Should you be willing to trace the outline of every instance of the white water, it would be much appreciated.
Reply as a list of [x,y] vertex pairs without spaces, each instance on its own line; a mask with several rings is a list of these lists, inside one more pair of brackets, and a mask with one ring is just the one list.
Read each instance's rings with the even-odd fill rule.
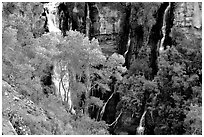
[[162,32],[163,36],[160,43],[159,52],[162,53],[160,52],[164,51],[164,45],[163,45],[166,35],[166,21],[167,15],[170,9],[170,1],[169,4],[164,13],[163,20]]
[[57,11],[57,7],[58,3],[56,2],[51,2],[49,3],[44,5],[44,9],[45,8],[49,11],[46,11],[46,15],[48,20],[48,26],[49,32],[59,33],[61,32],[59,28],[57,26],[57,21],[56,17]]
[[126,57],[130,47],[131,40],[130,36],[131,32],[129,32],[128,39],[127,48],[126,46],[126,51],[123,56],[124,56],[125,59]]
[[[66,67],[67,66],[63,67],[61,63],[57,62],[54,62],[54,67],[53,74],[54,72],[52,80],[54,84],[56,89],[55,90],[55,94],[60,97],[62,101],[67,103],[68,104],[68,108],[69,110],[72,114],[76,114],[76,113],[72,106],[73,106],[72,102],[71,93],[69,86],[70,79],[69,78],[69,72]],[[57,24],[56,18],[57,8],[56,8],[58,4],[57,2],[51,2],[49,3],[44,5],[44,9],[45,8],[49,11],[46,11],[46,15],[48,20],[48,27],[50,34],[51,32],[56,33],[61,33],[60,29],[58,29]],[[61,75],[63,71],[67,72],[63,75]]]
[[144,134],[145,126],[145,118],[146,110],[145,110],[140,120],[140,121],[139,125],[137,129],[137,133],[140,135],[143,135]]

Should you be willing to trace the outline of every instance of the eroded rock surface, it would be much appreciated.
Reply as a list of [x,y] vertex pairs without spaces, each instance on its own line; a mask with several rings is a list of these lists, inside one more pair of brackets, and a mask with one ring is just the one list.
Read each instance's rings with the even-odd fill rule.
[[2,135],[17,135],[17,134],[13,126],[10,121],[6,118],[3,117],[2,120]]

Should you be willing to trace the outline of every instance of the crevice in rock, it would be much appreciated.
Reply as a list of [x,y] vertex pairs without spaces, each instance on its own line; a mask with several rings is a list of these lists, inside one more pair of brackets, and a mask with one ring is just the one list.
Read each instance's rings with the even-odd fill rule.
[[164,2],[164,4],[163,2],[154,16],[156,20],[156,22],[153,26],[150,33],[148,45],[149,45],[151,49],[150,58],[150,66],[152,69],[152,73],[151,75],[152,79],[157,73],[158,69],[157,63],[158,51],[158,47],[159,41],[162,37],[161,28],[162,30],[163,20],[163,16],[165,11],[169,4],[170,3]]

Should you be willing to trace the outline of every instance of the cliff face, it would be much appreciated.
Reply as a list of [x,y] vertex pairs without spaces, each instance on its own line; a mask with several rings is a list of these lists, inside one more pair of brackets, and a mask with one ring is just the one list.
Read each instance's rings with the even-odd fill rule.
[[[201,29],[202,25],[202,3],[200,2],[178,2],[180,3],[176,3],[176,5],[174,13],[174,26],[179,27],[194,27],[198,29]],[[121,15],[119,14],[122,14],[120,10],[121,9],[111,9],[110,7],[106,6],[102,6],[99,8],[100,14],[99,13],[100,21],[99,19],[100,29],[100,34],[107,34],[118,33],[120,29]]]
[[174,13],[175,18],[174,21],[174,28],[179,29],[183,31],[187,39],[192,39],[192,36],[197,38],[202,39],[202,3],[196,2],[190,2],[186,3],[187,2],[183,3],[177,3],[177,6]]
[[[48,107],[50,111],[49,114],[41,109],[39,106],[35,105],[29,100],[24,98],[16,93],[14,89],[5,82],[3,82],[3,96],[3,124],[3,128],[4,134],[27,134],[36,133],[38,129],[37,124],[44,126],[49,126],[50,124],[54,129],[56,125],[65,129],[67,129],[74,134],[73,128],[70,124],[63,123],[63,120],[58,120],[54,115],[57,111],[61,117],[62,113],[63,115],[61,118],[66,116],[67,112],[62,108],[57,105],[57,107],[53,108],[56,104],[55,103],[51,104],[49,100],[45,101],[46,106]],[[100,45],[105,53],[109,54],[110,56],[113,52],[117,52],[117,46],[116,39],[119,35],[121,29],[122,19],[122,14],[124,14],[124,9],[115,5],[112,3],[105,3],[107,4],[99,3],[89,3],[91,24],[90,29],[91,37],[95,37],[99,39]],[[43,5],[45,9],[43,13],[42,21],[36,22],[36,25],[33,30],[37,36],[38,31],[37,27],[40,23],[40,28],[44,27],[48,27],[49,31],[60,32],[61,31],[65,35],[66,31],[74,29],[85,33],[86,12],[85,3],[47,3]],[[192,33],[199,37],[202,37],[201,28],[202,30],[202,16],[201,9],[202,11],[201,3],[186,3],[177,3],[174,12],[174,20],[173,27],[181,28],[188,34]],[[138,123],[138,119],[133,118],[130,112],[124,112],[118,121],[119,125],[115,128],[114,134],[135,134]],[[105,112],[104,116],[107,123],[112,123],[116,116],[116,106],[120,99],[119,99],[118,95],[112,97],[107,107],[106,114]],[[134,29],[137,35],[141,35],[141,39],[143,39],[141,25],[140,23],[140,27]],[[29,128],[32,129],[31,131],[27,128],[22,120],[22,116],[26,123],[26,121],[31,123]],[[52,131],[48,129],[43,129],[42,134],[45,133],[51,134]],[[131,45],[138,45],[139,38]],[[57,124],[55,125],[52,125],[54,120]],[[133,40],[136,34],[131,36]],[[60,131],[61,134],[67,134],[65,133]],[[19,112],[16,115],[16,109]],[[60,10],[60,8],[60,4],[62,6]],[[67,127],[63,127],[64,124]],[[112,4],[112,6],[108,5]],[[122,46],[126,46],[125,44]]]
[[[49,16],[48,18],[53,18],[49,20],[51,20],[56,23],[53,23],[54,26],[60,29],[65,28],[70,29],[74,29],[78,30],[80,28],[73,28],[73,24],[68,21],[73,20],[78,24],[78,27],[83,24],[83,19],[82,21],[83,16],[86,16],[85,9],[85,4],[83,3],[66,3],[50,2],[52,3],[48,3],[44,4],[44,8],[48,10],[52,17]],[[119,11],[115,9],[111,9],[109,5],[108,4],[104,5],[100,3],[96,3],[92,4],[88,3],[90,4],[90,8],[89,9],[91,13],[90,14],[91,21],[92,25],[90,26],[94,29],[93,31],[93,35],[108,34],[118,33],[119,32],[120,22],[120,18]],[[60,26],[64,24],[61,22],[67,22],[69,23],[65,24],[69,26]],[[66,12],[68,17],[63,17],[66,16]]]
[[[47,17],[48,21],[47,25],[50,31],[57,31],[61,30],[64,36],[66,35],[66,31],[71,30],[75,30],[79,31],[83,33],[89,33],[90,38],[98,38],[103,52],[109,55],[113,54],[115,51],[120,53],[120,49],[117,41],[120,36],[121,28],[121,24],[124,24],[123,19],[124,14],[126,14],[125,7],[129,7],[124,3],[119,3],[115,4],[113,3],[79,3],[69,2],[61,3],[54,2],[50,3],[43,4],[48,9],[49,13]],[[195,34],[201,35],[200,31],[202,27],[202,13],[201,11],[202,7],[201,3],[195,2],[182,2],[178,3],[175,3],[173,27],[177,27],[187,29],[186,32],[191,28],[196,28]],[[146,32],[143,32],[145,27],[140,27],[134,31],[140,33],[141,37],[145,37]],[[89,14],[90,21],[88,27],[88,32],[86,32],[87,28],[87,14]],[[125,44],[122,44],[126,51],[126,42],[123,42]],[[139,38],[144,40],[143,44],[146,43],[145,38]],[[87,4],[88,8],[86,8],[86,4]],[[142,19],[138,17],[138,20]],[[126,39],[124,36],[124,41]],[[86,11],[89,10],[89,13]],[[125,21],[128,22],[128,20]]]
[[174,22],[175,26],[182,27],[194,27],[198,29],[201,29],[202,25],[202,3],[196,2],[183,2],[181,3],[177,3],[177,6],[175,10],[175,20]]
[[[48,9],[50,13],[48,18],[53,21],[53,26],[54,26],[59,29],[65,28],[67,30],[71,29],[75,29],[83,32],[84,19],[83,19],[86,15],[85,7],[84,3],[66,3],[50,2],[52,3],[47,3],[43,5]],[[90,6],[89,10],[91,11],[90,14],[91,22],[92,36],[97,36],[105,34],[115,34],[119,33],[120,29],[121,18],[121,14],[123,14],[119,6],[114,8],[110,6],[114,3],[94,3]],[[202,25],[202,3],[196,2],[179,2],[181,3],[176,3],[176,7],[174,13],[175,17],[174,24],[177,27],[194,27],[198,29],[201,29]],[[73,28],[74,23],[69,21],[74,20],[78,24],[77,26],[80,28]],[[78,12],[75,15],[74,12]],[[68,22],[64,24],[63,25],[64,22]],[[63,17],[66,16],[68,17]],[[62,26],[65,25],[67,26]]]
[[[105,53],[109,54],[110,56],[113,52],[117,52],[117,37],[119,37],[119,33],[121,30],[121,24],[129,21],[127,20],[121,21],[123,16],[127,10],[128,12],[128,6],[123,3],[124,5],[120,7],[115,5],[115,8],[113,3],[89,3],[90,14],[90,18],[91,22],[90,29],[91,37],[95,37],[99,39],[100,45]],[[202,35],[201,31],[202,27],[202,4],[197,2],[179,2],[181,3],[176,3],[173,12],[174,19],[173,20],[173,26],[170,28],[177,27],[182,29],[188,34],[192,34],[201,37]],[[83,26],[86,19],[83,18],[86,16],[86,10],[84,3],[64,3],[60,6],[64,7],[64,8],[59,16],[55,15],[58,21],[59,22],[55,24],[61,24],[62,25],[56,26],[63,31],[63,29],[67,30],[74,29],[84,32],[85,26]],[[127,134],[127,132],[130,134],[134,134],[138,123],[135,123],[136,120],[132,118],[130,114],[122,114],[120,122],[122,128],[118,128],[115,130],[115,134]],[[112,101],[108,107],[112,114],[104,114],[107,120],[112,122],[111,118],[114,118],[115,108],[117,104],[116,98],[113,98]],[[159,36],[163,26],[162,21],[155,27],[155,31],[158,31],[158,33],[153,33],[153,38]],[[144,27],[140,27],[144,24],[140,23],[141,26],[134,28],[135,32],[140,32],[136,35],[141,35],[142,39],[146,39],[143,36]],[[161,41],[162,37],[158,37],[154,44],[156,47],[160,40]],[[132,44],[134,45],[138,45],[139,38]],[[165,13],[166,6],[161,10]],[[77,24],[78,28],[73,24],[74,22]],[[139,43],[141,47],[144,43]],[[158,14],[159,16],[163,16],[163,14]],[[126,43],[121,46],[126,46]],[[150,27],[149,33],[152,29]],[[158,46],[154,49],[157,50]],[[127,9],[123,8],[127,6]],[[157,30],[159,25],[159,29],[161,30]],[[124,37],[121,39],[124,41]],[[161,17],[160,21],[163,19]],[[127,121],[128,118],[129,124]],[[69,7],[66,5],[70,5]],[[167,35],[171,35],[170,33]],[[137,12],[137,10],[134,11]],[[127,128],[123,127],[129,127]]]

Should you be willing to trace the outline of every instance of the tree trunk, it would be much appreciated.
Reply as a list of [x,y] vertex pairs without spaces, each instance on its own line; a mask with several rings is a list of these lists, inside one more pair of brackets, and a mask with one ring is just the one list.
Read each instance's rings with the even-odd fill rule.
[[[68,109],[72,114],[76,114],[75,109],[74,111],[73,106],[71,92],[71,87],[70,89],[71,85],[70,85],[71,83],[71,77],[73,81],[74,80],[75,74],[73,70],[71,74],[70,71],[71,70],[68,70],[66,66],[62,66],[62,63],[59,61],[54,61],[53,76],[52,80],[55,86],[55,95],[61,98],[61,99],[64,104],[65,102],[67,106],[68,104]],[[71,75],[72,73],[73,75],[73,76]]]

